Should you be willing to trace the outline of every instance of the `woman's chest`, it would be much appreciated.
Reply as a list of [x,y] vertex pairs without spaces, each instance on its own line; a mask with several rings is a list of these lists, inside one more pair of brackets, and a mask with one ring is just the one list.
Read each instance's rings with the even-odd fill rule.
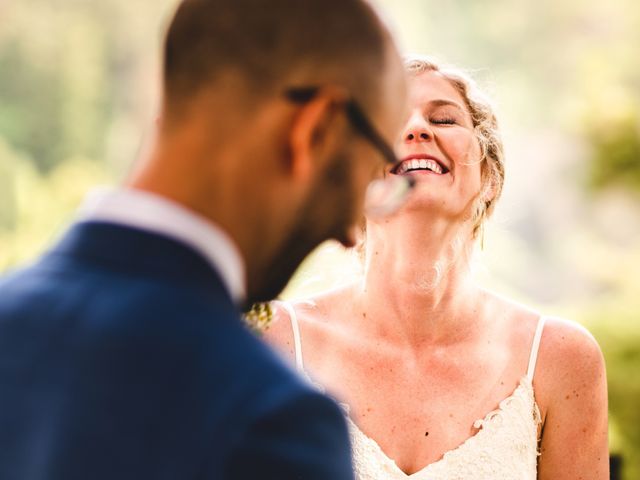
[[349,416],[363,435],[372,439],[389,458],[393,459],[403,471],[410,473],[420,470],[425,466],[441,459],[444,453],[454,449],[478,432],[474,423],[496,408],[499,402],[513,393],[521,375],[503,368],[492,368],[492,363],[431,360],[422,364],[397,358],[383,358],[371,352],[364,358],[344,358],[334,364],[324,361],[316,372],[310,372],[314,378],[325,386],[330,394],[349,406]]

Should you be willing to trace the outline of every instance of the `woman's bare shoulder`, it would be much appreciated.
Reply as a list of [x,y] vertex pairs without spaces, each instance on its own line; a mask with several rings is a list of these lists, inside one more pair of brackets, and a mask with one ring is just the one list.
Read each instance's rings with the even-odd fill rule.
[[533,334],[541,317],[545,321],[538,350],[537,361],[533,378],[536,400],[545,418],[548,412],[561,412],[562,419],[569,420],[568,416],[583,415],[590,411],[601,411],[606,408],[606,375],[604,359],[598,343],[587,329],[578,322],[554,316],[546,316],[528,307],[503,298],[506,308],[510,310],[514,335],[521,340],[520,345],[529,345]]
[[545,320],[538,352],[538,361],[536,371],[536,378],[543,379],[545,384],[556,384],[565,376],[587,380],[589,376],[597,377],[604,372],[604,362],[600,348],[595,339],[587,329],[577,322],[559,317],[543,315],[530,307],[494,294],[488,294],[493,296],[493,300],[498,305],[497,309],[508,312],[507,318],[511,319],[511,325],[515,328],[514,332],[528,343],[541,318]]
[[536,376],[546,376],[547,372],[558,378],[558,374],[562,370],[571,375],[598,375],[603,369],[604,365],[601,350],[595,339],[587,329],[577,322],[560,317],[543,315],[534,309],[509,299],[492,294],[495,301],[501,303],[510,313],[510,317],[514,320],[513,324],[522,326],[523,333],[534,331],[542,317],[545,321],[539,348]]
[[[559,318],[547,318],[540,347],[538,367],[534,379],[534,386],[538,403],[544,410],[539,471],[540,478],[558,478],[557,471],[563,471],[561,478],[607,478],[607,389],[605,365],[602,353],[596,341],[586,328],[575,322]],[[570,464],[565,463],[568,455],[572,457]]]
[[545,325],[541,342],[539,358],[540,358],[541,374],[547,376],[544,372],[549,372],[551,377],[548,381],[557,385],[562,383],[564,377],[573,381],[592,382],[604,374],[604,359],[600,348],[596,340],[588,330],[577,322],[557,317],[545,317]]
[[548,435],[553,435],[549,420],[557,427],[558,421],[579,423],[590,416],[606,415],[607,402],[605,362],[600,347],[589,331],[577,322],[557,317],[545,317],[545,324],[540,344],[536,369],[534,377],[534,385],[536,400],[542,411]]
[[293,331],[291,314],[295,315],[295,320],[298,324],[300,330],[308,334],[318,329],[332,317],[335,307],[344,303],[349,296],[353,286],[349,285],[328,291],[307,299],[291,301],[272,301],[272,318],[268,326],[263,333],[263,338],[269,343],[282,349],[293,357],[294,353]]

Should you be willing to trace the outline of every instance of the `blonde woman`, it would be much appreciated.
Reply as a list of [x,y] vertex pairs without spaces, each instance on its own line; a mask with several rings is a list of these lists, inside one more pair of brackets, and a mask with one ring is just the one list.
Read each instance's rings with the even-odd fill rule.
[[604,480],[608,478],[606,373],[600,349],[589,333],[573,322],[549,317],[478,287],[471,278],[470,258],[485,221],[499,198],[504,180],[503,151],[493,110],[468,77],[455,70],[443,68],[428,59],[409,60],[411,111],[395,153],[402,162],[386,175],[412,176],[416,185],[407,203],[390,219],[367,218],[363,277],[357,282],[297,304],[276,303],[274,319],[264,337],[285,353],[303,374],[342,403],[350,425],[355,470],[358,480],[407,479],[485,479]]

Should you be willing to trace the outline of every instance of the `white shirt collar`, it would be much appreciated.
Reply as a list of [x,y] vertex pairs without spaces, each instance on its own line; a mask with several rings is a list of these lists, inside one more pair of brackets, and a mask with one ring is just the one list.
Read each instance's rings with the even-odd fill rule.
[[144,191],[126,188],[114,189],[101,188],[90,192],[81,206],[78,213],[80,220],[94,220],[130,226],[170,237],[188,245],[204,256],[220,275],[234,301],[239,304],[246,298],[246,277],[244,261],[238,249],[226,232],[205,218],[166,198]]

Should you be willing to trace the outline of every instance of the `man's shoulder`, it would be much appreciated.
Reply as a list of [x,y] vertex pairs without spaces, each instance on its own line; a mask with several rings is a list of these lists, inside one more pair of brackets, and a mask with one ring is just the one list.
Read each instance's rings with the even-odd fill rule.
[[[82,305],[93,310],[113,309],[134,314],[146,309],[153,309],[155,305],[163,305],[166,315],[176,311],[169,306],[176,303],[203,309],[216,310],[219,315],[235,316],[235,308],[228,293],[216,272],[207,265],[205,261],[189,249],[158,236],[146,235],[158,242],[163,241],[185,256],[192,264],[188,266],[176,265],[177,261],[144,251],[115,254],[104,248],[82,251],[83,245],[71,252],[63,251],[65,239],[30,265],[10,272],[0,278],[1,300],[22,310],[52,302],[69,304],[70,308],[75,309]],[[120,228],[124,232],[131,235],[132,229]]]
[[242,405],[242,421],[233,424],[233,437],[224,460],[224,474],[232,479],[257,478],[304,478],[308,480],[352,479],[352,472],[349,438],[343,413],[334,401],[299,380],[291,381],[284,379],[263,384],[259,395],[251,397]]
[[15,340],[26,348],[44,338],[55,347],[58,340],[66,342],[53,350],[71,354],[87,368],[110,364],[109,372],[120,364],[125,372],[150,371],[156,366],[172,372],[190,371],[189,377],[200,376],[203,388],[215,389],[214,384],[230,386],[228,393],[232,395],[244,389],[245,393],[262,394],[277,384],[291,391],[300,391],[303,384],[270,348],[245,327],[235,306],[222,286],[208,290],[148,276],[131,276],[85,264],[77,265],[62,259],[46,259],[27,268],[16,271],[0,280],[0,316],[5,338],[21,337],[24,341]]

